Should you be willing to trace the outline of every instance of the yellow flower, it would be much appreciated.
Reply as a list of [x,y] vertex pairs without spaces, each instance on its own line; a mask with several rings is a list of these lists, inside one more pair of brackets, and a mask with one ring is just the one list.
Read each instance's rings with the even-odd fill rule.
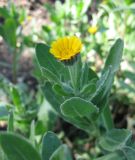
[[103,4],[107,4],[108,2],[108,0],[103,0],[102,3]]
[[70,36],[72,37],[66,37],[60,38],[52,43],[51,45],[50,52],[52,54],[58,59],[62,61],[69,60],[78,54],[79,54],[82,48],[82,44],[80,39],[79,38],[75,36]]
[[27,20],[30,21],[32,20],[32,16],[27,16]]
[[97,32],[98,28],[97,26],[92,26],[88,28],[88,32],[92,34],[95,34]]

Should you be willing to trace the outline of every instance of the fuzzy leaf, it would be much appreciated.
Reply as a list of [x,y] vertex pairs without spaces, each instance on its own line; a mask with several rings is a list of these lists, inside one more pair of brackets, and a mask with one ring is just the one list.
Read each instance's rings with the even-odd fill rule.
[[53,132],[48,132],[44,135],[42,143],[42,160],[49,160],[51,156],[55,151],[61,144],[61,142]]
[[109,54],[105,63],[104,70],[105,70],[110,66],[112,66],[112,72],[116,72],[118,70],[122,57],[123,50],[124,44],[122,40],[121,39],[117,39],[117,40],[111,48]]
[[63,74],[64,78],[67,78],[68,74],[67,68],[60,62],[56,59],[54,57],[51,53],[50,55],[49,49],[50,51],[50,47],[45,44],[39,43],[38,45],[37,43],[36,50],[36,55],[39,63],[41,67],[46,68],[44,69],[48,70],[54,74],[60,79],[61,78],[61,74],[62,76]]
[[59,147],[54,153],[51,157],[50,160],[72,160],[71,154],[67,146],[65,145],[63,145]]
[[11,133],[2,132],[1,134],[0,132],[0,144],[5,154],[7,155],[8,159],[13,160],[41,160],[39,153],[37,152],[35,148],[31,145],[29,141],[28,141],[24,138],[21,136]]
[[90,102],[84,100],[78,97],[74,97],[74,98],[69,99],[64,102],[61,106],[61,108],[62,112],[65,116],[74,118],[75,117],[79,117],[81,118],[86,117],[90,117],[91,114],[99,112],[98,111],[98,110],[95,105],[94,105]]

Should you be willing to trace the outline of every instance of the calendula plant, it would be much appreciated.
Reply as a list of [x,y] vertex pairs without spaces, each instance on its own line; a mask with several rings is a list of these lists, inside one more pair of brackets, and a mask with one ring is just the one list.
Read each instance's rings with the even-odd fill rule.
[[[83,46],[81,40],[75,36],[70,37],[66,37],[60,38],[52,43],[50,47],[43,43],[37,44],[36,51],[37,58],[40,66],[42,76],[40,76],[41,80],[41,84],[43,92],[47,100],[55,110],[58,114],[61,117],[65,120],[86,132],[90,137],[94,137],[97,143],[95,145],[101,148],[100,153],[101,157],[96,156],[87,158],[87,159],[104,160],[112,160],[116,159],[121,160],[132,160],[135,155],[135,144],[132,138],[132,132],[128,130],[124,129],[115,129],[110,110],[109,105],[109,97],[115,75],[119,68],[119,65],[122,57],[123,47],[123,42],[121,39],[117,39],[113,46],[111,48],[100,76],[98,75],[89,67],[89,65],[86,61],[82,61],[80,53]],[[8,128],[8,132],[0,132],[0,141],[2,160],[8,159],[19,160],[71,160],[73,159],[69,150],[67,146],[62,144],[60,140],[56,136],[53,132],[48,132],[44,135],[41,143],[37,144],[34,124],[32,124],[30,137],[31,143],[27,140],[21,136],[19,136],[12,131],[12,114],[9,119]]]
[[[79,38],[75,36],[67,37],[60,38],[52,43],[51,47],[44,44],[38,44],[36,48],[36,52],[38,61],[40,65],[41,71],[45,81],[44,83],[43,90],[45,96],[52,106],[63,119],[67,121],[86,132],[91,136],[94,136],[96,139],[102,141],[98,144],[105,150],[110,152],[102,158],[108,160],[115,158],[120,159],[128,157],[131,158],[135,153],[134,146],[127,142],[131,141],[131,132],[127,130],[120,130],[114,129],[114,125],[111,114],[109,106],[109,97],[112,86],[116,72],[118,71],[122,56],[123,48],[123,42],[121,39],[117,39],[113,46],[111,48],[100,76],[97,75],[89,66],[88,62],[82,62],[80,54],[82,48],[82,44]],[[104,127],[104,132],[101,131],[100,127]],[[103,135],[107,132],[107,136]],[[109,141],[108,136],[110,139]]]
[[[53,106],[63,118],[71,122],[75,122],[74,124],[81,128],[87,132],[93,131],[94,130],[88,127],[87,123],[94,121],[94,124],[102,112],[104,119],[108,118],[110,119],[104,122],[107,130],[113,127],[113,122],[112,124],[111,116],[106,117],[106,112],[110,114],[108,107],[106,107],[108,103],[108,98],[114,77],[115,73],[118,69],[122,54],[123,44],[122,40],[118,39],[111,49],[108,57],[106,61],[100,79],[98,76],[89,66],[87,62],[81,62],[80,52],[82,47],[82,42],[75,36],[71,37],[67,37],[61,38],[56,41],[52,43],[51,48],[43,44],[38,44],[36,49],[37,57],[43,73],[46,79],[46,82],[44,86],[45,93],[50,103],[54,104]],[[77,107],[77,109],[82,109],[85,119],[81,118],[84,116],[75,115],[78,113],[74,109],[74,105],[77,105],[78,101],[80,107]],[[53,95],[54,98],[49,100],[50,94],[49,96],[48,92]],[[93,109],[89,111],[89,108]],[[72,113],[70,115],[68,111]],[[84,108],[85,104],[87,107]],[[88,116],[90,113],[91,116]],[[91,117],[94,117],[90,120]],[[117,57],[115,60],[115,56]],[[84,124],[82,123],[84,120]],[[45,58],[42,57],[45,56]]]

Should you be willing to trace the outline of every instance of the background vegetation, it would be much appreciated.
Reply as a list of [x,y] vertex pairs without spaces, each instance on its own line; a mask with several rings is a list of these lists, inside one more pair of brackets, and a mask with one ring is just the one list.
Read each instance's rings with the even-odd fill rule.
[[[134,43],[135,39],[135,2],[131,0],[87,0],[43,1],[12,1],[10,0],[5,3],[0,2],[1,6],[0,9],[0,128],[1,132],[0,136],[2,144],[13,143],[18,147],[18,141],[25,146],[30,145],[28,139],[34,148],[29,148],[34,157],[29,157],[29,153],[25,149],[26,158],[40,160],[38,153],[36,151],[42,152],[42,157],[47,154],[49,159],[54,150],[60,146],[59,151],[54,154],[50,160],[72,160],[72,158],[79,160],[87,160],[97,158],[111,152],[110,156],[104,158],[112,159],[117,158],[121,159],[116,148],[119,150],[124,140],[124,147],[130,146],[131,136],[134,141],[135,131],[135,71],[135,47]],[[85,132],[60,118],[54,109],[53,95],[50,94],[50,84],[44,85],[46,78],[42,76],[39,63],[40,63],[39,57],[37,61],[35,49],[38,43],[44,43],[50,46],[51,42],[60,37],[76,35],[81,39],[83,45],[83,49],[81,53],[82,62],[87,62],[90,68],[100,77],[108,54],[111,47],[119,37],[124,40],[124,52],[119,69],[116,74],[109,99],[109,104],[115,127],[116,128],[123,129],[109,134],[110,137],[119,137],[123,136],[117,145],[104,139],[97,145],[96,137],[91,134],[91,137]],[[53,137],[55,142],[54,148],[50,148],[51,152],[44,153],[43,150],[47,150],[48,146],[44,145],[44,141],[50,141],[49,137]],[[2,151],[7,149],[7,153],[12,156],[12,150],[6,148],[3,144],[1,150],[0,159],[7,160],[6,154]],[[100,128],[101,132],[104,133],[104,127],[101,123]],[[3,134],[3,130],[9,130],[8,134]],[[113,148],[107,146],[110,142]],[[133,131],[131,132],[125,129],[129,129]],[[19,149],[23,151],[23,147]],[[14,136],[12,132],[16,133]],[[129,158],[132,160],[133,156]],[[19,157],[20,155],[15,154]]]

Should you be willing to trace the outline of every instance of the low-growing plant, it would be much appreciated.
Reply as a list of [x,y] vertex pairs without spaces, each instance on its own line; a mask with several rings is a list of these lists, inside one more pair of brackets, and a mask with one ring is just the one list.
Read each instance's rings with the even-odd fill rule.
[[[120,7],[121,3],[120,1],[115,2],[110,0],[100,4],[97,11],[89,15],[88,11],[91,6],[93,1],[89,0],[77,1],[77,3],[73,0],[68,0],[63,3],[57,0],[54,5],[46,3],[45,6],[50,15],[51,25],[44,25],[42,32],[39,36],[47,44],[41,43],[37,44],[36,49],[36,55],[38,63],[34,72],[34,74],[41,86],[42,93],[32,94],[27,89],[23,92],[21,88],[17,85],[12,85],[7,81],[3,83],[3,76],[0,80],[0,88],[4,88],[7,93],[10,102],[6,104],[0,103],[0,120],[7,121],[7,131],[0,132],[0,160],[73,160],[74,158],[78,160],[115,160],[133,160],[135,155],[135,142],[131,131],[127,129],[116,129],[113,119],[109,103],[112,86],[122,58],[123,48],[123,43],[122,39],[117,39],[114,43],[109,52],[107,58],[105,58],[111,43],[108,42],[109,35],[108,20],[113,17],[112,31],[114,28],[116,37],[120,36],[125,38],[126,43],[133,40],[134,36],[128,33],[134,32],[133,14],[134,8],[132,0],[125,0],[124,4],[126,7]],[[20,13],[13,4],[8,8],[0,8],[0,34],[3,38],[8,46],[9,50],[13,53],[13,78],[16,83],[17,60],[25,43],[33,46],[29,38],[21,36],[22,23],[26,16],[24,10]],[[90,151],[86,151],[88,156],[83,156],[77,157],[73,149],[73,155],[68,146],[64,144],[53,132],[47,130],[51,130],[57,115],[66,121],[85,132],[88,137],[87,141],[89,144],[91,139],[94,144],[95,151],[92,155]],[[129,104],[129,91],[132,96],[132,102],[135,91],[134,80],[134,69],[130,72],[127,67],[127,70],[121,71],[117,74],[117,81],[113,91],[113,97],[125,103]],[[101,72],[97,72],[93,68],[90,61],[81,58],[81,54],[86,55],[92,48],[104,60],[105,59],[104,66],[100,66]],[[132,42],[125,48],[127,58],[133,61],[134,55],[134,47]],[[82,41],[76,36],[70,36],[77,33],[82,35]],[[46,105],[51,107],[57,114],[49,111]],[[69,37],[60,38],[54,42],[49,46],[53,40],[68,35]],[[118,20],[121,10],[123,16]],[[133,62],[131,67],[135,68]],[[127,18],[133,12],[129,19]],[[85,49],[82,51],[82,46]],[[18,132],[24,135],[19,135]],[[113,39],[110,40],[112,44]]]
[[17,79],[18,61],[22,52],[24,45],[24,37],[22,33],[23,23],[25,22],[27,14],[26,13],[25,9],[16,7],[13,3],[9,3],[9,6],[4,7],[0,7],[0,36],[2,36],[4,40],[4,41],[7,46],[9,53],[11,53],[13,58],[12,59],[12,67],[11,65],[12,71],[12,75],[13,82],[15,82],[16,84]]
[[109,97],[112,86],[116,72],[118,71],[122,56],[123,48],[123,42],[121,39],[117,39],[113,46],[111,48],[101,73],[100,77],[90,68],[88,63],[81,61],[80,53],[82,46],[81,41],[75,36],[67,37],[61,38],[56,41],[54,41],[50,47],[44,44],[38,44],[36,48],[36,53],[43,77],[45,77],[45,83],[43,87],[43,91],[47,99],[55,110],[56,110],[60,117],[88,133],[89,136],[92,136],[99,140],[99,144],[103,149],[107,151],[108,154],[98,159],[104,159],[108,160],[116,158],[122,160],[122,159],[131,158],[135,155],[134,144],[132,140],[132,134],[130,131],[121,129],[114,129],[114,125],[111,114],[109,106]]
[[[104,155],[99,158],[96,156],[89,158],[94,158],[98,160],[110,160],[115,158],[120,160],[133,159],[135,152],[135,144],[132,138],[132,134],[129,130],[123,129],[115,129],[112,117],[109,106],[109,97],[115,75],[119,68],[119,65],[121,61],[123,49],[123,42],[121,39],[117,39],[113,46],[111,48],[100,76],[95,73],[89,66],[89,65],[86,61],[82,61],[80,54],[82,48],[82,44],[79,38],[75,36],[59,38],[58,40],[52,43],[51,47],[41,43],[37,44],[36,51],[37,58],[40,66],[42,76],[40,75],[42,86],[42,90],[47,100],[55,110],[58,114],[61,117],[65,120],[86,132],[90,137],[94,137],[98,143],[97,144],[101,149],[100,153]],[[31,132],[31,144],[25,139],[13,133],[13,123],[12,125],[13,117],[11,113],[8,125],[8,132],[0,133],[0,144],[2,148],[2,158],[6,156],[9,159],[14,159],[18,160],[23,159],[31,160],[29,159],[42,160],[73,160],[70,152],[66,145],[62,145],[62,144],[55,134],[51,132],[47,132],[43,138],[42,143],[36,144],[36,138],[34,122],[32,125]],[[18,104],[19,101],[14,100]]]
[[[31,123],[32,125],[33,121],[36,121],[38,134],[42,134],[38,130],[41,129],[39,126],[39,122],[41,127],[41,124],[43,132],[45,129],[43,125],[42,126],[42,117],[40,115],[40,121],[38,115],[40,111],[40,107],[44,100],[43,95],[40,89],[36,92],[37,91],[30,91],[28,92],[29,89],[27,85],[23,84],[14,85],[6,79],[0,79],[0,87],[2,91],[3,89],[3,93],[7,98],[4,103],[1,98],[0,103],[0,120],[7,122],[11,114],[13,117],[12,127],[13,125],[13,131],[18,132],[26,136],[27,136],[31,135],[30,134]],[[48,122],[44,122],[45,125]]]

